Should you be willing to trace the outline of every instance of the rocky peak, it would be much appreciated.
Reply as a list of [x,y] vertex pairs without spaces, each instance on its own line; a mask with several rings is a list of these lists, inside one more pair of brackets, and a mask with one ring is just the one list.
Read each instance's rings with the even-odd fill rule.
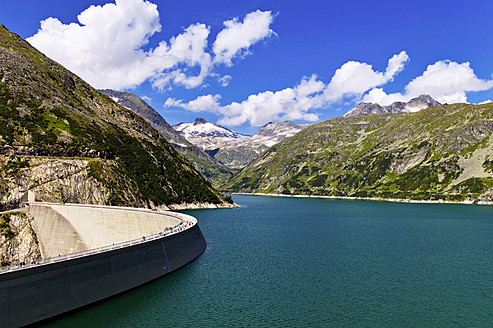
[[412,108],[421,108],[417,110],[416,111],[431,107],[439,106],[443,105],[442,104],[438,102],[430,96],[428,95],[421,95],[415,98],[414,98],[407,102],[406,106],[412,113]]
[[259,156],[270,147],[279,142],[295,134],[309,126],[311,124],[296,124],[290,121],[286,121],[278,123],[268,122],[262,127],[252,136],[240,134],[218,125],[211,123],[199,118],[192,123],[181,123],[172,127],[186,138],[190,142],[202,148],[219,163],[229,168],[238,169],[243,167],[251,161]]
[[361,102],[355,107],[349,111],[345,114],[344,115],[345,117],[354,115],[369,114],[377,114],[384,113],[383,108],[383,107],[378,104]]
[[254,137],[261,137],[259,136],[268,137],[272,137],[281,135],[285,137],[281,139],[284,139],[289,136],[293,135],[298,132],[302,130],[310,124],[296,124],[290,121],[285,121],[277,123],[270,122],[266,124],[262,127],[255,133]]
[[374,103],[366,103],[362,102],[346,113],[343,117],[366,114],[398,113],[405,113],[416,112],[430,107],[441,106],[442,104],[438,102],[428,95],[421,95],[406,102],[395,102],[390,105],[384,106]]
[[196,118],[193,123],[194,127],[196,125],[202,124],[204,124],[208,123],[208,121],[202,118]]
[[223,144],[232,141],[251,137],[233,131],[222,126],[211,123],[202,118],[196,118],[193,123],[186,123],[182,122],[172,127],[183,137],[196,146],[204,148],[208,148]]

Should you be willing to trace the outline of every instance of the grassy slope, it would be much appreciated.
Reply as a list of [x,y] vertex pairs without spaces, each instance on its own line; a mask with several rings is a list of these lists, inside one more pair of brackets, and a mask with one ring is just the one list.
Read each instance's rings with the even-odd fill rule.
[[170,144],[177,150],[179,154],[188,160],[192,165],[215,185],[224,183],[231,178],[239,170],[229,169],[222,165],[217,163],[214,159],[207,154],[198,147],[192,144],[179,134],[167,123],[163,117],[142,99],[136,95],[131,93],[112,90],[100,90],[105,94],[111,97],[116,97],[122,99],[121,104],[130,109],[146,120],[165,137]]
[[[118,169],[115,173],[122,176],[135,187],[136,198],[140,203],[147,204],[151,202],[156,205],[164,204],[201,202],[220,203],[225,200],[211,186],[187,161],[180,157],[159,132],[153,128],[143,119],[131,111],[119,105],[55,62],[46,57],[19,37],[0,25],[0,153],[70,157],[81,157],[102,158],[116,161]],[[112,185],[107,177],[107,172],[100,170],[96,166],[92,173],[102,181],[107,181],[107,187],[115,191],[111,204],[131,205],[124,199],[118,199],[118,185]]]
[[395,114],[365,115],[333,119],[316,124],[275,146],[260,158],[247,166],[235,179],[223,186],[224,190],[235,192],[248,192],[393,198],[462,200],[479,198],[492,199],[493,175],[493,104],[478,105],[455,104],[432,108],[412,114]]

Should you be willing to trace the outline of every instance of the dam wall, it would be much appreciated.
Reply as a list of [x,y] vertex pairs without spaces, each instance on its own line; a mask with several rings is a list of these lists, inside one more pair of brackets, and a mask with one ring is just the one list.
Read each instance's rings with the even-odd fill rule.
[[[196,221],[194,225],[170,234],[158,234],[151,237],[134,241],[127,246],[108,246],[109,250],[93,253],[88,252],[75,254],[66,256],[62,259],[49,264],[41,264],[0,274],[0,327],[19,327],[36,323],[110,297],[156,279],[185,265],[199,256],[206,249],[206,242]],[[181,221],[185,217],[196,220],[183,214],[177,214],[173,219]],[[48,215],[61,220],[50,208]],[[60,225],[66,227],[66,221]],[[78,235],[82,235],[74,228]]]
[[40,248],[41,256],[44,259],[56,256],[60,254],[69,254],[71,253],[85,251],[89,249],[81,237],[76,230],[65,217],[60,214],[49,206],[33,205],[29,207],[29,212],[34,219],[33,222],[33,228],[36,233]]
[[182,220],[165,212],[157,212],[141,209],[73,204],[31,203],[29,207],[29,212],[33,218],[33,227],[40,243],[42,258],[48,258],[87,250],[124,242],[130,240],[141,238],[180,224]]

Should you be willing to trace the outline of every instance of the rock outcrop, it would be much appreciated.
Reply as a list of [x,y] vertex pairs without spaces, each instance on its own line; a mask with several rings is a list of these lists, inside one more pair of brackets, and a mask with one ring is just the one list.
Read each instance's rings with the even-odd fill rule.
[[1,266],[17,265],[23,262],[27,263],[41,259],[41,254],[37,238],[31,225],[31,220],[25,212],[15,211],[14,212],[0,213],[0,262]]
[[[119,170],[118,162],[114,160],[74,158],[62,158],[27,156],[0,156],[0,176],[2,180],[3,195],[5,200],[17,199],[28,190],[34,191],[38,200],[65,203],[80,203],[104,205],[112,202],[115,198],[119,198],[122,202],[141,207],[147,205],[135,197],[137,190],[137,186],[126,180],[118,174]],[[115,190],[111,185],[119,186],[120,190]],[[103,171],[105,178],[101,177]]]
[[378,104],[374,103],[360,103],[355,107],[346,113],[344,117],[366,114],[372,114],[395,113],[407,113],[416,112],[430,107],[441,106],[441,104],[428,95],[419,95],[421,96],[412,99],[407,102],[395,102],[390,105],[386,106],[382,106]]

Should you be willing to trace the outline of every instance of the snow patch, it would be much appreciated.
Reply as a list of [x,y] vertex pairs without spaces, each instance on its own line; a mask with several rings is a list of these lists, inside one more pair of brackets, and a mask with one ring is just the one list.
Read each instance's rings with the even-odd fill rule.
[[410,112],[417,112],[422,110],[428,107],[429,106],[424,105],[420,106],[407,106],[404,108]]

